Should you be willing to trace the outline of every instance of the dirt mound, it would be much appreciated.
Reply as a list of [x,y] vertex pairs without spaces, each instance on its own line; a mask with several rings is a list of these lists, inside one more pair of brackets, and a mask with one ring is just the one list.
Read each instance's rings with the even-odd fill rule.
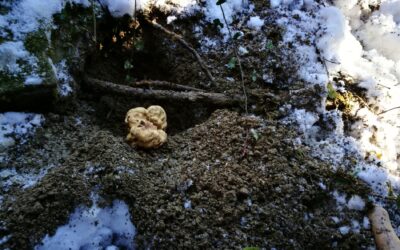
[[[137,243],[140,247],[165,248],[241,248],[249,246],[288,248],[339,247],[356,248],[372,244],[369,230],[343,236],[338,231],[339,224],[333,223],[331,216],[342,217],[344,222],[350,223],[351,218],[361,221],[364,213],[351,211],[341,212],[337,210],[336,203],[328,192],[347,187],[336,183],[337,178],[351,178],[333,173],[328,166],[308,157],[304,148],[295,148],[291,141],[295,133],[275,122],[268,122],[252,117],[245,117],[233,112],[224,110],[215,112],[208,121],[171,138],[168,144],[159,151],[146,155],[147,164],[132,176],[126,174],[121,180],[109,180],[103,195],[122,196],[131,205],[134,222],[138,228]],[[367,190],[362,185],[356,184],[351,188],[359,193]],[[327,186],[326,190],[322,189],[320,182]]]
[[[29,159],[41,158],[41,164],[51,163],[56,165],[35,187],[24,189],[15,186],[6,194],[0,215],[6,226],[1,235],[12,235],[5,245],[13,249],[31,249],[46,233],[53,234],[57,227],[66,223],[70,214],[78,204],[89,204],[90,193],[95,192],[105,199],[99,205],[106,205],[116,198],[124,200],[129,206],[133,221],[138,231],[135,240],[138,248],[242,248],[248,246],[288,248],[312,248],[319,247],[362,248],[373,244],[369,230],[360,229],[359,233],[352,231],[346,235],[340,234],[338,228],[343,225],[350,225],[352,220],[362,221],[364,213],[359,211],[338,210],[335,201],[329,193],[335,190],[361,194],[368,190],[347,175],[332,172],[329,166],[309,157],[307,150],[290,142],[295,135],[292,130],[276,122],[254,117],[246,117],[227,110],[216,111],[207,121],[183,132],[170,137],[167,144],[155,151],[134,150],[123,139],[124,131],[117,135],[98,125],[98,119],[93,117],[93,109],[82,104],[81,113],[70,116],[49,117],[45,127],[26,145],[10,152],[10,161],[18,166],[18,170],[29,169]],[[335,225],[332,216],[339,217],[342,221]],[[64,154],[57,154],[61,148]],[[56,154],[57,164],[52,156]]]

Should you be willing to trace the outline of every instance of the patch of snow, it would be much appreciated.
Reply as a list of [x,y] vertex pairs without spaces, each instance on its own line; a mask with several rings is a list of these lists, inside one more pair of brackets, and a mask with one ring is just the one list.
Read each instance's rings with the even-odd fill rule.
[[390,1],[382,1],[381,5],[379,10],[372,13],[365,25],[360,29],[358,34],[365,45],[367,50],[371,50],[376,49],[380,54],[389,59],[399,63],[400,57],[400,0],[392,0]]
[[15,144],[15,139],[20,139],[21,143],[25,142],[25,136],[33,133],[37,127],[38,127],[43,123],[44,119],[43,115],[38,114],[17,112],[7,112],[5,113],[0,113],[0,149],[5,148],[11,146]]
[[0,238],[0,245],[1,245],[7,242],[11,237],[11,235],[7,235],[5,236]]
[[107,6],[111,14],[115,17],[121,17],[127,14],[133,16],[135,11],[138,10],[142,9],[146,6],[148,1],[136,0],[102,0],[102,3]]
[[207,21],[212,22],[215,20],[219,20],[224,26],[220,28],[220,32],[224,35],[224,42],[229,38],[228,33],[228,28],[226,27],[225,20],[229,26],[233,22],[235,15],[246,12],[247,14],[252,12],[254,8],[253,4],[248,4],[248,1],[238,0],[233,0],[227,1],[221,5],[217,5],[217,1],[213,0],[206,0],[206,6],[201,10],[204,12]]
[[54,236],[46,235],[41,244],[36,246],[34,250],[54,250],[52,249],[65,250],[96,249],[134,249],[134,237],[136,233],[136,229],[131,220],[128,206],[122,201],[116,199],[111,207],[101,208],[94,203],[91,208],[85,207],[78,207],[70,217],[69,223],[58,228]]
[[31,75],[27,77],[24,82],[25,85],[38,85],[42,84],[43,80],[41,77],[33,75]]
[[333,194],[333,196],[339,206],[345,205],[346,203],[346,194],[342,194],[337,191],[334,191]]
[[363,228],[366,229],[370,229],[370,219],[369,221],[368,217],[364,216],[363,219]]
[[291,11],[287,10],[279,10],[279,12],[282,16],[276,21],[278,25],[284,28],[285,32],[283,35],[283,39],[285,43],[291,43],[296,48],[294,52],[298,65],[300,65],[298,72],[300,78],[309,83],[323,85],[328,79],[326,72],[322,64],[318,62],[318,54],[315,47],[315,35],[319,29],[319,23],[315,18],[313,12],[317,12],[318,8],[316,5],[315,7],[308,12],[301,11],[296,9]]
[[145,12],[149,10],[153,6],[158,8],[163,11],[179,13],[185,14],[189,14],[193,12],[198,9],[196,1],[192,0],[101,0],[102,4],[106,5],[113,17],[121,17],[127,15],[134,16],[136,11],[141,11]]
[[339,224],[340,220],[338,217],[334,216],[330,218],[332,219],[332,221],[337,224],[338,222]]
[[241,46],[240,45],[238,51],[240,55],[244,55],[249,53],[249,52],[245,47]]
[[10,12],[3,16],[3,22],[7,24],[7,29],[11,30],[13,35],[14,39],[19,40],[23,38],[25,34],[35,31],[42,25],[51,26],[52,22],[52,18],[53,14],[58,13],[62,10],[67,2],[72,3],[82,4],[87,7],[91,5],[88,0],[44,0],[40,1],[32,0],[21,0],[19,1],[14,1],[12,5],[12,9]]
[[270,0],[270,5],[272,8],[276,8],[280,6],[282,1],[283,0]]
[[73,91],[72,86],[71,88],[72,76],[69,74],[67,65],[65,59],[54,65],[50,59],[50,65],[52,65],[53,70],[57,78],[58,82],[58,91],[60,95],[61,96],[66,97],[64,96],[69,96]]
[[184,203],[184,208],[187,209],[191,209],[192,208],[191,201],[190,200],[186,200]]
[[363,199],[359,196],[357,195],[353,195],[350,199],[347,204],[347,207],[350,209],[356,210],[360,210],[360,211],[364,209],[365,207],[365,203]]
[[176,20],[177,20],[177,17],[172,15],[173,16],[168,16],[167,19],[167,24],[170,24]]
[[[58,13],[62,10],[67,2],[72,3],[82,4],[86,7],[90,5],[89,0],[43,0],[39,1],[35,0],[21,0],[19,1],[13,1],[10,4],[11,11],[4,15],[0,15],[0,36],[13,41],[7,41],[1,44],[0,45],[0,71],[3,71],[8,74],[16,76],[18,74],[22,72],[20,63],[22,62],[29,66],[31,72],[24,72],[25,81],[23,82],[27,85],[34,85],[41,84],[42,82],[41,76],[37,74],[38,64],[37,66],[38,59],[27,51],[22,41],[23,41],[28,33],[34,32],[39,30],[39,28],[50,29],[52,26],[52,18],[53,14]],[[11,32],[11,36],[10,38],[9,32]]]
[[299,126],[299,130],[306,135],[313,133],[309,130],[313,130],[313,125],[317,122],[319,118],[317,114],[310,112],[307,111],[303,109],[302,109],[297,110],[296,108],[292,114],[292,120],[288,121],[290,122],[295,122]]
[[360,233],[360,229],[361,229],[360,223],[356,220],[352,220],[351,223],[352,227],[352,231],[355,233]]
[[321,182],[317,184],[321,187],[322,190],[326,190],[327,187],[326,186],[323,182]]
[[12,186],[16,185],[20,186],[24,189],[34,186],[38,182],[45,176],[52,167],[53,166],[48,166],[43,168],[42,168],[38,171],[35,172],[34,170],[28,172],[24,172],[18,171],[14,168],[9,168],[1,169],[0,172],[0,180],[1,178],[0,186],[1,190],[6,191],[7,193]]
[[264,24],[264,20],[263,20],[258,16],[252,16],[254,17],[250,17],[249,21],[247,22],[247,26],[252,29],[257,30],[261,30],[261,28]]
[[83,125],[82,118],[78,116],[76,117],[75,118],[75,125],[79,126]]
[[246,201],[247,206],[250,207],[253,205],[252,201],[249,197]]
[[117,174],[121,175],[119,174],[131,174],[129,175],[135,174],[135,170],[126,166],[119,166],[116,168]]
[[[286,30],[282,41],[292,45],[299,68],[298,77],[312,85],[316,84],[326,89],[327,83],[340,74],[350,77],[358,87],[366,89],[367,102],[371,108],[362,107],[360,103],[352,102],[350,112],[358,121],[351,126],[350,131],[344,131],[342,116],[341,112],[336,110],[330,111],[325,110],[326,91],[321,99],[321,106],[313,111],[308,111],[292,108],[293,115],[285,121],[297,123],[302,134],[301,138],[304,143],[312,148],[313,155],[329,162],[336,168],[345,168],[372,186],[376,192],[385,196],[388,191],[386,183],[390,182],[396,192],[400,192],[400,173],[398,156],[400,152],[400,129],[398,122],[400,115],[400,109],[380,114],[383,111],[400,106],[400,30],[399,19],[400,0],[387,0],[377,1],[335,0],[333,6],[326,1],[299,1],[271,0],[271,5],[280,16],[277,23]],[[330,130],[325,130],[310,122],[310,117],[319,117],[330,126]],[[345,94],[348,86],[343,81],[333,88]],[[380,5],[380,9],[371,12],[369,5]]]
[[26,50],[22,41],[8,41],[0,44],[0,71],[2,71],[15,75],[21,72],[22,70],[18,62],[19,60],[23,60],[31,65],[37,65],[37,59],[31,55]]
[[[217,1],[209,0],[206,1],[206,6],[204,10],[207,20],[211,21],[212,22],[213,20],[218,19],[223,23],[224,23],[224,15],[226,20],[228,24],[231,24],[233,20],[234,15],[242,11],[243,7],[245,7],[244,3],[245,2],[241,0],[237,0],[227,1],[221,5],[218,5],[217,6]],[[222,13],[221,6],[223,10],[224,14]]]
[[350,227],[348,226],[343,226],[339,228],[340,233],[343,235],[345,235],[349,233],[350,229]]

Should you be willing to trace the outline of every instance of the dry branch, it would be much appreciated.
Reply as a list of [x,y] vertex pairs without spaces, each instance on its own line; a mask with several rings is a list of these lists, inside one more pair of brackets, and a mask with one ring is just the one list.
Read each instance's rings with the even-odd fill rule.
[[179,35],[165,28],[154,20],[152,21],[146,18],[145,20],[153,27],[161,31],[180,42],[180,43],[192,53],[196,59],[198,63],[209,79],[212,83],[214,83],[214,79],[211,73],[208,69],[206,65],[194,48],[188,43]]
[[136,82],[130,83],[128,85],[132,87],[137,88],[147,87],[157,89],[164,89],[182,91],[203,91],[203,90],[196,88],[184,85],[177,84],[166,81],[152,80],[144,80]]
[[109,93],[119,94],[132,97],[142,98],[146,98],[161,101],[193,102],[206,103],[218,107],[224,107],[239,106],[243,102],[242,97],[238,96],[228,96],[223,94],[217,93],[211,93],[196,91],[191,91],[183,92],[168,90],[156,90],[139,88],[135,88],[130,86],[117,84],[110,82],[92,78],[85,75],[84,80],[87,86],[94,91]]

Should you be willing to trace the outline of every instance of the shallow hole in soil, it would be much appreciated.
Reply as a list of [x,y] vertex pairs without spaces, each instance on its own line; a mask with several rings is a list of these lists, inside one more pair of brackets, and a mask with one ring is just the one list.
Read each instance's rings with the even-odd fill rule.
[[[123,85],[143,80],[153,80],[164,81],[198,88],[205,79],[199,76],[200,69],[192,54],[175,42],[166,37],[166,35],[155,30],[143,21],[138,28],[136,23],[131,19],[123,18],[119,20],[111,19],[107,22],[99,24],[98,48],[90,53],[86,59],[84,72],[91,77]],[[91,100],[95,108],[100,124],[109,128],[116,134],[126,133],[124,121],[125,115],[128,110],[135,107],[147,107],[151,105],[160,105],[167,111],[168,134],[176,134],[206,120],[217,108],[203,103],[185,102],[177,102],[173,100],[160,101],[142,98],[131,98],[110,93],[98,95],[89,92],[84,94],[83,98]]]
[[173,135],[188,129],[207,120],[216,108],[214,107],[209,107],[200,103],[186,103],[164,102],[156,102],[144,99],[138,100],[127,97],[124,97],[112,95],[105,95],[95,99],[92,99],[92,103],[96,111],[97,120],[99,125],[105,127],[120,136],[126,136],[127,128],[124,122],[125,116],[128,110],[135,107],[147,107],[151,105],[159,105],[164,108],[167,114],[167,124],[168,122],[167,132],[169,135]]

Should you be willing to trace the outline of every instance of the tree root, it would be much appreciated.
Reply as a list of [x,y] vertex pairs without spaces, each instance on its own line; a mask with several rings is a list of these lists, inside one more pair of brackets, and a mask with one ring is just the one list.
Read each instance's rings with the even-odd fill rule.
[[165,28],[154,20],[152,21],[146,18],[145,20],[153,27],[163,32],[179,42],[193,54],[197,61],[199,65],[212,83],[214,83],[214,79],[211,73],[206,65],[194,48],[188,43],[179,35]]
[[190,102],[204,103],[218,107],[226,107],[239,106],[243,101],[243,97],[235,95],[236,96],[229,96],[219,93],[212,93],[197,91],[188,91],[184,92],[180,91],[164,90],[158,90],[138,88],[133,87],[125,85],[122,85],[85,76],[84,81],[87,87],[94,91],[106,93],[113,93],[133,97],[150,99],[160,101]]
[[172,83],[167,81],[151,80],[143,80],[141,81],[130,83],[127,84],[130,86],[136,88],[141,88],[145,87],[157,89],[175,90],[180,91],[194,91],[199,92],[204,90],[188,86]]

